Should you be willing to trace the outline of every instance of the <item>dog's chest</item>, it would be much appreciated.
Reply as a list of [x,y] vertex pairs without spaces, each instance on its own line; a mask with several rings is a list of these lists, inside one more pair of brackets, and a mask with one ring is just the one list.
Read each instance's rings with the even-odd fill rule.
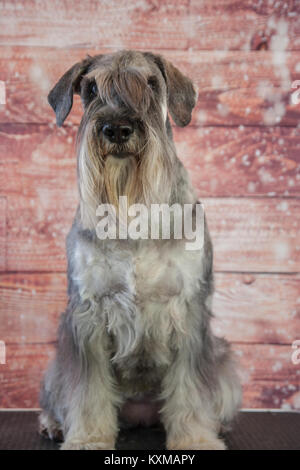
[[93,321],[97,320],[101,325],[105,324],[105,328],[112,341],[114,362],[122,364],[126,360],[131,368],[164,367],[170,363],[172,352],[171,346],[174,336],[184,331],[186,314],[184,307],[185,300],[194,288],[194,284],[199,274],[199,266],[195,261],[195,257],[177,248],[167,246],[163,250],[159,244],[151,243],[146,243],[134,250],[121,248],[117,245],[105,250],[91,244],[79,245],[77,249],[74,276],[82,299],[91,301],[94,308],[92,313]]

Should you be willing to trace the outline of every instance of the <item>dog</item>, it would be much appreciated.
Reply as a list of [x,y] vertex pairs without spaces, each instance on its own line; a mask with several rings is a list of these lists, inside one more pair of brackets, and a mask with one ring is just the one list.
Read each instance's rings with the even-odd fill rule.
[[193,82],[162,56],[148,52],[127,50],[88,57],[72,66],[60,79],[48,95],[48,100],[55,113],[58,126],[63,124],[72,107],[74,93],[80,95],[84,110],[77,137],[79,204],[72,227],[67,237],[68,281],[68,305],[61,317],[56,356],[46,372],[41,389],[40,431],[53,439],[63,439],[62,449],[114,449],[120,426],[150,425],[159,420],[165,428],[167,449],[226,449],[220,434],[232,421],[240,406],[241,390],[234,360],[227,340],[213,335],[210,324],[212,316],[211,303],[213,291],[212,246],[206,221],[204,225],[203,244],[199,250],[186,250],[184,239],[99,239],[96,230],[98,221],[97,208],[102,204],[110,204],[117,208],[120,196],[126,196],[129,204],[141,203],[148,208],[153,204],[190,204],[194,207],[199,202],[186,170],[176,154],[169,114],[177,126],[188,126],[197,98]]

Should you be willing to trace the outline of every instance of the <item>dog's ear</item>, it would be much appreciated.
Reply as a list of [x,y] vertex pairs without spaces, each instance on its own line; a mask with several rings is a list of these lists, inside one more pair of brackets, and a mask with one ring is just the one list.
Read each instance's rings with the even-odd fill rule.
[[72,107],[73,103],[73,93],[80,93],[80,83],[82,76],[86,71],[91,62],[92,57],[88,57],[82,61],[75,64],[63,75],[54,87],[50,92],[48,96],[48,101],[54,111],[56,115],[56,120],[58,127],[62,126]]
[[188,125],[191,120],[192,111],[196,104],[197,100],[197,93],[192,81],[178,70],[173,64],[161,56],[157,55],[153,57],[155,62],[159,68],[167,84],[167,100],[168,108],[173,119],[176,124],[181,127]]

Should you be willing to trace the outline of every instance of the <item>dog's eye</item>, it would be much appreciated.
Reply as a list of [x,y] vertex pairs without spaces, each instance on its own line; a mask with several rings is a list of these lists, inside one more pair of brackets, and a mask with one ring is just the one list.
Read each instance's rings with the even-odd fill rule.
[[92,98],[96,97],[98,93],[98,89],[96,83],[97,82],[92,82],[90,85],[89,89],[90,97]]
[[159,87],[158,82],[156,78],[156,77],[152,76],[154,77],[149,77],[148,80],[148,85],[154,92],[158,92],[159,91]]

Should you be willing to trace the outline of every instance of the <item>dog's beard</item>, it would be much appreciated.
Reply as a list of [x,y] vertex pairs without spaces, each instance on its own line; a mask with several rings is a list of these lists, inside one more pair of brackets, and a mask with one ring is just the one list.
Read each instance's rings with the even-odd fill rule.
[[169,203],[174,184],[173,165],[174,151],[167,138],[163,140],[156,130],[152,126],[147,126],[144,141],[139,145],[133,141],[120,147],[112,145],[104,145],[99,138],[96,125],[86,125],[83,135],[78,147],[78,165],[80,200],[80,210],[81,222],[84,228],[95,229],[98,222],[96,215],[97,208],[100,204],[107,203],[114,205],[117,213],[119,208],[119,196],[127,196],[128,208],[131,204],[141,203],[149,207],[154,203]]

